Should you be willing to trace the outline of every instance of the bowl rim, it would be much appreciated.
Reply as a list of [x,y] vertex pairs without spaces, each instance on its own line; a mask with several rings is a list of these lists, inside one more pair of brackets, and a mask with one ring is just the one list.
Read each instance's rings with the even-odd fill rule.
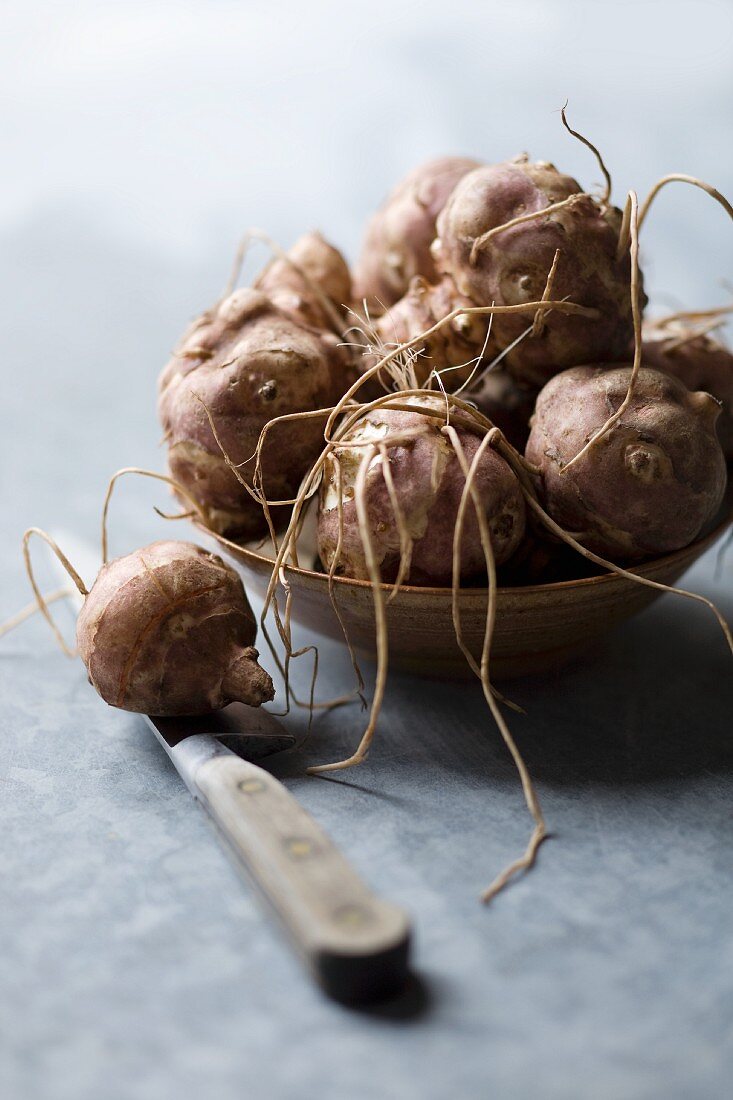
[[[723,517],[705,535],[684,547],[663,556],[646,561],[626,570],[641,576],[674,567],[692,554],[696,557],[715,543],[733,522],[733,512],[728,501],[723,506]],[[559,592],[582,588],[623,579],[616,573],[608,571],[598,575],[542,584],[497,587],[497,594],[516,593],[530,594]],[[272,559],[231,540],[207,527],[198,520],[193,520],[194,525],[201,531],[232,551],[237,558],[251,559],[271,569],[273,563]],[[426,596],[452,597],[452,589],[446,586],[434,587],[402,584],[398,590],[408,598],[419,595]],[[284,567],[287,573],[320,583],[328,581],[328,574],[289,564]],[[372,581],[342,576],[333,576],[333,584],[364,590],[372,590]],[[464,595],[486,596],[487,588],[470,587],[459,590]],[[383,581],[380,586],[383,592],[390,593],[394,586]]]

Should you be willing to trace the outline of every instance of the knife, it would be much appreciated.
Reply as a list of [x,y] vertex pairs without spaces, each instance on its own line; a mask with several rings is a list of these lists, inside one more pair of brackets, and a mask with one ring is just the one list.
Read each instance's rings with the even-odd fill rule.
[[[205,717],[165,718],[146,716],[147,722],[192,794],[208,813],[257,888],[277,916],[298,953],[327,994],[343,1002],[369,1001],[396,992],[407,980],[411,927],[404,911],[373,894],[322,829],[278,780],[251,760],[291,746],[295,740],[268,711],[237,703]],[[92,558],[89,548],[61,533],[58,540],[90,579],[95,570],[82,567]]]

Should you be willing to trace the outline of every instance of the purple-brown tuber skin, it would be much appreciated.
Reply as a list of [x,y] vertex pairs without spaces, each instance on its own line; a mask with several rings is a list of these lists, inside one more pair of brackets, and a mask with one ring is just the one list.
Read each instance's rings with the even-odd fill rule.
[[[255,469],[254,455],[263,425],[280,415],[331,407],[349,385],[351,367],[336,335],[308,326],[275,305],[261,290],[241,288],[200,317],[191,327],[160,376],[159,413],[168,446],[170,473],[204,509],[210,529],[239,538],[254,537],[266,529],[262,506],[249,495],[228,466],[213,433],[202,400],[210,412],[223,447],[247,483],[252,486]],[[260,455],[264,489],[269,500],[290,500],[296,495],[301,478],[322,449],[323,417],[284,423],[270,431]],[[272,509],[275,522],[284,509]]]
[[[454,390],[471,375],[481,358],[491,358],[493,346],[487,339],[490,317],[482,315],[459,315],[449,324],[414,346],[422,353],[413,362],[418,385],[423,385],[432,371],[440,371],[443,384],[448,391]],[[392,347],[409,341],[419,336],[457,308],[474,305],[471,301],[458,292],[451,279],[445,278],[435,285],[430,285],[419,277],[412,280],[407,294],[386,313],[374,322],[374,329],[385,351]],[[367,366],[374,365],[384,352],[375,353],[367,359]]]
[[[553,374],[573,365],[623,360],[633,332],[630,293],[630,262],[628,248],[619,261],[616,256],[622,212],[613,207],[605,207],[583,192],[578,182],[546,162],[529,163],[519,158],[512,162],[483,166],[464,176],[449,198],[437,221],[437,237],[432,249],[437,269],[452,277],[459,291],[479,305],[511,305],[541,300],[557,248],[561,251],[552,288],[552,300],[565,299],[598,310],[598,318],[547,312],[540,334],[526,336],[506,357],[502,365],[526,385],[542,386]],[[512,227],[490,238],[470,263],[473,244],[481,235],[519,216],[539,210],[575,195],[573,204],[538,219]],[[523,333],[533,319],[531,314],[495,315],[492,334],[502,350]]]
[[460,179],[480,164],[477,160],[461,157],[442,157],[428,162],[411,171],[391,193],[369,222],[360,256],[354,272],[354,291],[357,304],[366,298],[371,316],[376,316],[402,298],[414,276],[421,276],[431,283],[438,280],[430,249],[435,233],[436,218]]
[[300,272],[304,273],[310,283],[318,287],[333,306],[335,314],[343,320],[346,314],[346,308],[352,299],[351,275],[345,260],[341,253],[317,232],[311,232],[300,238],[287,254],[293,263],[281,258],[274,259],[255,281],[254,286],[268,295],[274,304],[300,321],[317,328],[329,329],[333,322],[322,302]]
[[[353,443],[378,438],[385,443],[397,497],[414,546],[406,582],[414,585],[449,586],[452,580],[453,539],[457,512],[465,483],[463,472],[448,437],[440,431],[443,421],[417,412],[382,409],[368,413],[347,436]],[[484,453],[473,482],[479,494],[488,521],[496,564],[506,561],[520,544],[525,531],[525,506],[519,483],[507,463],[489,447]],[[365,498],[373,545],[384,583],[396,580],[400,557],[399,532],[379,458],[370,465],[365,487]],[[359,466],[368,448],[356,447],[352,450],[340,450],[343,511],[343,542],[335,573],[363,580],[370,579],[353,494]],[[339,533],[338,498],[335,466],[332,461],[326,467],[319,500],[318,543],[322,563],[328,569],[334,561]],[[486,575],[486,563],[473,503],[469,500],[463,528],[460,576],[462,584]],[[453,420],[469,466],[480,444],[480,437],[461,425],[461,417]],[[398,441],[406,433],[415,438]],[[436,398],[435,407],[445,409]]]
[[257,707],[275,696],[271,678],[257,663],[258,652],[252,645],[256,636],[256,623],[238,574],[218,557],[188,542],[158,541],[103,566],[85,601],[77,621],[77,644],[92,684],[108,704],[130,711],[160,716],[207,714],[236,700]]
[[[723,404],[717,427],[718,434],[724,453],[728,459],[733,459],[733,352],[708,334],[693,335],[694,331],[679,321],[664,325],[646,324],[643,329],[642,361],[645,365],[666,371],[678,378],[691,390],[702,390],[713,395]],[[684,343],[673,346],[684,338]]]
[[620,420],[576,463],[563,474],[562,469],[620,405],[626,394],[631,374],[629,366],[588,366],[572,368],[554,377],[539,394],[525,457],[541,469],[537,482],[541,501],[552,518],[585,546],[603,556],[631,562],[674,551],[691,543],[718,511],[726,488],[726,464],[715,430],[720,405],[710,394],[688,391],[683,383],[662,371],[641,367],[630,406]]

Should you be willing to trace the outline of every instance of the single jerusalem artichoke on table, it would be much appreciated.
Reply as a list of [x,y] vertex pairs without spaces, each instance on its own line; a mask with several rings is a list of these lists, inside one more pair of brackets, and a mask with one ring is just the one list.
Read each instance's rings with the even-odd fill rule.
[[413,169],[395,188],[369,222],[362,249],[354,274],[354,294],[357,304],[365,298],[371,316],[377,316],[404,296],[413,278],[419,275],[431,283],[437,281],[437,274],[430,250],[435,234],[436,219],[459,180],[468,172],[480,165],[478,161],[462,157],[441,157]]
[[[559,254],[552,286],[552,300],[566,299],[597,311],[593,317],[551,311],[544,315],[541,330],[522,339],[503,361],[504,367],[525,385],[541,386],[553,374],[573,365],[622,360],[633,334],[630,294],[630,263],[628,249],[617,259],[622,212],[585,194],[579,184],[547,162],[516,161],[479,167],[462,177],[437,219],[437,236],[431,250],[438,271],[451,277],[459,292],[478,305],[515,305],[541,299],[558,249]],[[496,314],[491,333],[501,349],[507,348],[527,328],[527,316]],[[502,230],[507,222],[529,215],[539,215]],[[566,204],[545,214],[538,213],[562,201]]]
[[218,557],[188,542],[160,541],[103,565],[85,600],[77,620],[77,644],[91,683],[108,704],[122,709],[159,716],[205,714],[237,700],[255,707],[274,698],[271,677],[257,664],[258,652],[253,646],[257,626],[238,574]]
[[[466,479],[451,442],[442,429],[444,421],[421,412],[382,408],[366,413],[341,441],[354,444],[353,449],[339,448],[326,463],[319,501],[318,544],[322,563],[337,574],[369,580],[369,573],[355,499],[358,470],[368,451],[362,444],[382,444],[385,453],[373,456],[366,473],[365,502],[371,537],[383,582],[395,581],[400,568],[401,548],[399,525],[385,476],[384,463],[388,464],[400,512],[412,546],[408,571],[403,578],[407,583],[437,586],[451,584],[454,534],[457,514]],[[489,447],[483,452],[473,481],[487,519],[497,565],[508,559],[521,543],[525,527],[525,506],[519,482],[507,463]],[[474,507],[470,503],[465,516],[461,541],[460,578],[463,584],[486,574],[486,560]],[[482,438],[470,430],[467,417],[454,417],[454,424],[468,464],[472,462]],[[338,558],[340,490],[343,534]],[[425,402],[445,411],[439,398],[424,398]]]
[[715,431],[720,404],[707,393],[689,391],[681,381],[665,373],[646,367],[640,368],[630,404],[619,421],[572,465],[564,469],[627,396],[631,367],[581,366],[568,370],[552,378],[538,395],[525,457],[539,468],[538,485],[540,500],[550,516],[589,549],[605,556],[631,562],[674,551],[691,543],[715,515],[723,499],[727,477],[725,460]]

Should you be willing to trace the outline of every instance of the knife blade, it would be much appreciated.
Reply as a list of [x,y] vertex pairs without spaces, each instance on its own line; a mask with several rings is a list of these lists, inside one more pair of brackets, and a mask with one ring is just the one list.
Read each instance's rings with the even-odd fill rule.
[[[370,1000],[396,992],[407,979],[410,947],[410,923],[404,911],[374,895],[325,832],[278,780],[251,760],[293,745],[294,739],[269,712],[238,703],[205,717],[161,718],[147,715],[145,719],[194,797],[207,812],[246,872],[281,922],[297,952],[329,996],[351,1003]],[[59,539],[90,581],[94,573],[89,548],[61,532]]]

